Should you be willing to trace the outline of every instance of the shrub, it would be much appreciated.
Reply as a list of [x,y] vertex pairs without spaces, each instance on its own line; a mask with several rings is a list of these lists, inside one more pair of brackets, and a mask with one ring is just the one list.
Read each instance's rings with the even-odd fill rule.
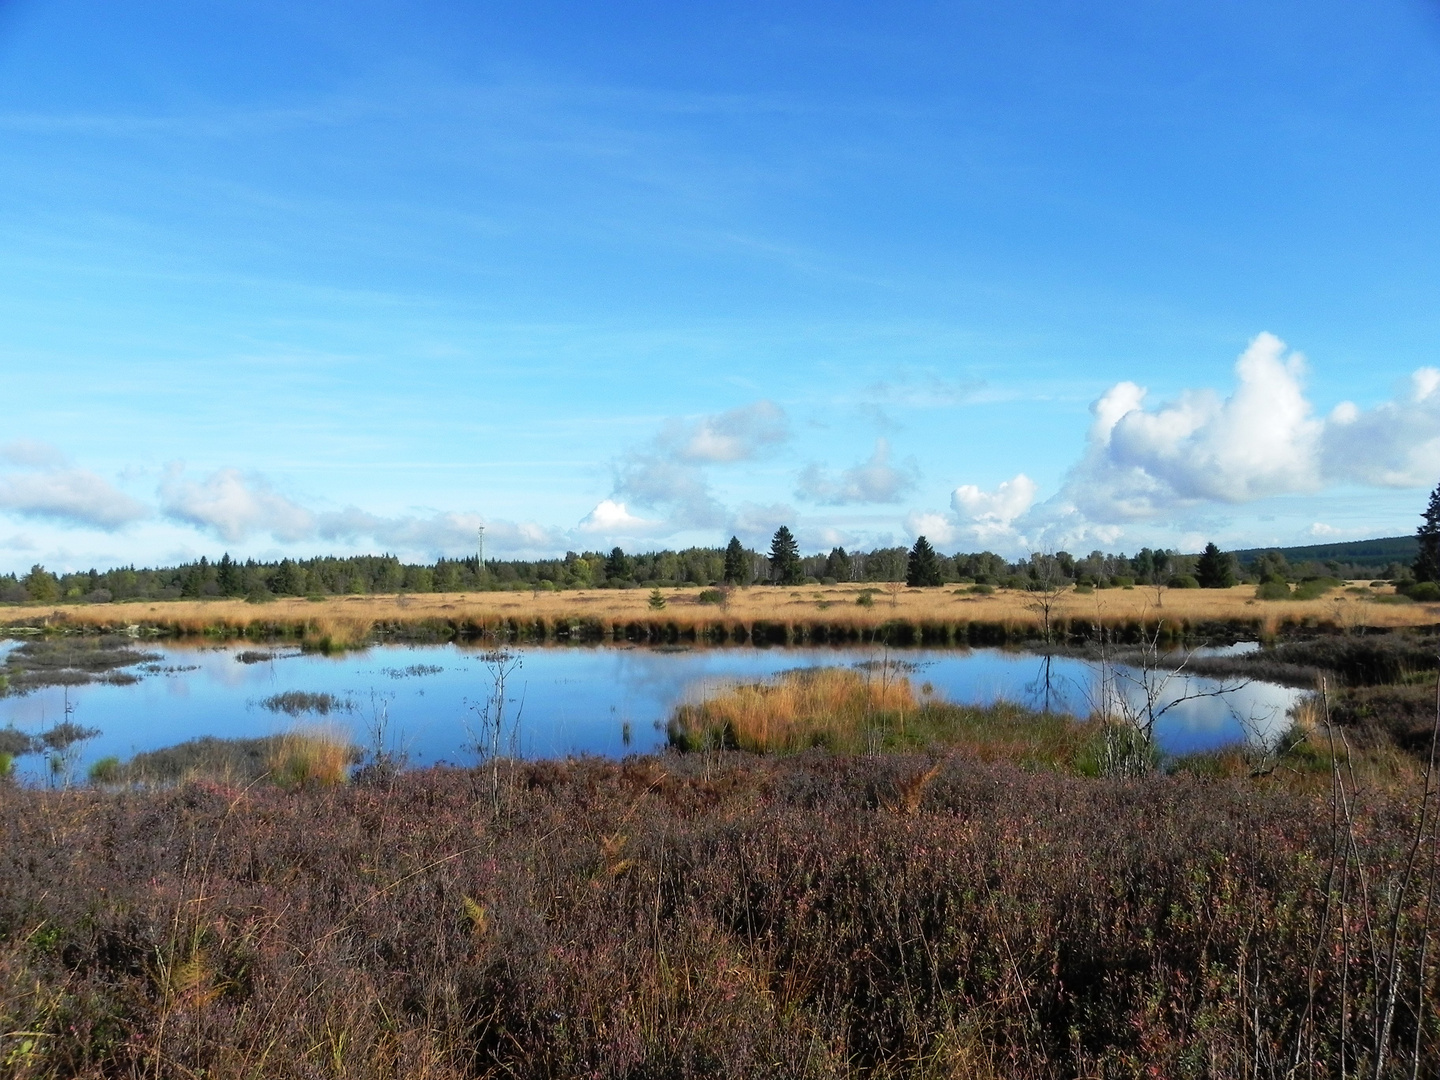
[[88,770],[88,778],[93,785],[116,785],[123,779],[124,771],[119,758],[115,756],[108,756],[95,761]]
[[1414,601],[1425,603],[1440,601],[1440,583],[1427,581],[1411,583],[1396,590]]
[[[476,794],[473,771],[430,770],[401,777],[393,788],[235,794],[204,785],[122,798],[23,792],[0,798],[6,872],[0,895],[0,1055],[10,1076],[185,1076],[514,1077],[1005,1077],[1027,1080],[1080,1076],[1227,1077],[1331,1073],[1344,1050],[1352,1076],[1435,1076],[1440,1054],[1433,1018],[1435,960],[1427,860],[1404,888],[1408,807],[1381,794],[1362,809],[1340,867],[1325,802],[1281,786],[1218,778],[1212,765],[1142,784],[1030,773],[1009,765],[917,754],[848,759],[813,753],[776,761],[740,756],[521,763],[503,824]],[[1387,988],[1374,957],[1393,924],[1401,979],[1393,1032],[1374,1035]],[[1391,1051],[1383,1068],[1375,1062],[1379,1037]]]
[[[1334,589],[1340,586],[1342,582],[1332,577],[1310,578],[1300,583],[1295,589],[1294,598],[1300,600],[1306,600],[1317,599]],[[1436,598],[1440,598],[1439,593]]]
[[1272,601],[1288,599],[1292,596],[1289,584],[1281,580],[1271,579],[1260,584],[1256,589],[1255,595],[1256,599]]
[[8,781],[13,776],[14,763],[14,759],[12,755],[6,752],[0,751],[0,781]]
[[1168,588],[1187,589],[1195,589],[1200,587],[1200,583],[1194,575],[1188,574],[1180,574],[1171,577],[1167,583]]
[[697,597],[697,602],[701,604],[707,604],[716,605],[721,603],[723,597],[720,589],[705,589],[700,592]]
[[862,590],[855,601],[858,606],[868,608],[873,606],[873,590]]

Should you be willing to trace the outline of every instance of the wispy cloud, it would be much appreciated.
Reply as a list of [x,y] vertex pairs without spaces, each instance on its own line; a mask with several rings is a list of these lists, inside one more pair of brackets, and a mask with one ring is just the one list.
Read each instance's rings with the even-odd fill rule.
[[911,459],[899,465],[892,464],[889,441],[881,437],[876,442],[870,458],[845,470],[835,478],[822,466],[812,463],[802,471],[797,481],[796,497],[823,505],[838,506],[857,504],[882,504],[898,502],[918,484],[919,466]]
[[149,508],[117,488],[107,480],[93,472],[73,466],[57,448],[41,442],[18,440],[0,446],[0,459],[11,467],[0,472],[0,509],[24,517],[49,520],[64,524],[108,531],[119,529],[150,516]]

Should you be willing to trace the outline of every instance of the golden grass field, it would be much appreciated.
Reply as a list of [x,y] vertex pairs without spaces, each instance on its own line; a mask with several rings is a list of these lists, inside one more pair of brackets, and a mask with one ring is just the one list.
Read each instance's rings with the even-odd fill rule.
[[[332,637],[337,645],[365,636],[378,626],[407,626],[431,621],[480,628],[508,623],[561,625],[582,620],[608,627],[630,624],[672,624],[683,631],[718,626],[788,625],[875,628],[896,620],[916,625],[986,624],[1019,631],[1040,625],[1043,616],[1035,594],[1007,589],[980,596],[959,585],[920,589],[848,584],[832,586],[754,587],[733,590],[726,604],[700,604],[698,586],[660,589],[667,605],[661,610],[651,609],[649,589],[347,596],[321,599],[285,598],[259,604],[236,600],[141,601],[79,606],[27,605],[15,608],[1,622],[32,622],[39,618],[52,624],[102,628],[154,626],[181,633],[234,632],[267,627],[303,632],[310,638]],[[1393,628],[1440,624],[1440,605],[1385,602],[1392,590],[1357,583],[1314,600],[1257,600],[1250,585],[1223,590],[1132,588],[1078,594],[1067,588],[1051,604],[1051,620],[1114,624],[1163,622],[1181,627],[1220,622],[1239,622],[1269,634],[1293,625]],[[873,599],[869,607],[856,603],[867,590]]]

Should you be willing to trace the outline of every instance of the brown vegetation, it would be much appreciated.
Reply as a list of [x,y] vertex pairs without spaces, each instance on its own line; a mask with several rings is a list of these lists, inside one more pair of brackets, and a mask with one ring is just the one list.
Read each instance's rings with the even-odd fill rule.
[[1417,835],[1413,792],[1346,788],[1338,803],[1268,781],[1083,779],[951,756],[810,754],[773,758],[736,754],[522,765],[497,814],[483,773],[446,769],[391,778],[387,786],[240,790],[198,784],[153,794],[0,790],[0,1062],[7,1077],[715,1077],[1411,1076],[1438,1069],[1431,825]]
[[[847,641],[884,633],[887,627],[904,627],[912,639],[977,644],[1037,636],[1045,619],[1035,594],[1007,589],[978,594],[963,587],[897,589],[878,603],[860,604],[876,587],[844,585],[733,589],[724,605],[701,601],[702,588],[662,589],[664,611],[654,610],[644,589],[351,596],[311,601],[292,597],[258,605],[239,600],[144,602],[69,607],[17,609],[31,622],[80,628],[156,627],[184,634],[287,635],[319,650],[342,649],[366,641],[374,632],[417,631],[437,636],[488,633],[511,637],[555,638],[694,637],[724,640]],[[1311,600],[1256,600],[1253,586],[1214,590],[1138,587],[1081,594],[1070,588],[1048,600],[1049,616],[1060,635],[1084,636],[1099,622],[1111,627],[1163,625],[1178,635],[1221,626],[1269,637],[1290,627],[1387,628],[1430,626],[1440,622],[1438,605],[1381,602],[1394,596],[1342,594]]]
[[902,663],[887,661],[854,668],[814,668],[789,671],[767,681],[722,686],[676,709],[668,728],[671,743],[685,750],[735,748],[761,753],[792,752],[816,746],[851,753],[903,750],[930,750],[964,754],[976,760],[1001,760],[1037,767],[1076,772],[1094,772],[1098,741],[1104,736],[1100,723],[1087,723],[1062,714],[1040,714],[1006,701],[990,706],[957,705],[935,697],[926,683],[917,695]]

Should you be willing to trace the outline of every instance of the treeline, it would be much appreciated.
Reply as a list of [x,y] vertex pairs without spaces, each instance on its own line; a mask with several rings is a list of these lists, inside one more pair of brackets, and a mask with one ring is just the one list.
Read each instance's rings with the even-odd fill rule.
[[273,597],[519,590],[535,590],[778,583],[825,585],[846,582],[966,583],[1018,589],[1054,584],[1078,584],[1100,588],[1160,584],[1175,587],[1348,576],[1340,563],[1290,565],[1277,551],[1242,568],[1231,557],[1215,553],[1223,562],[1219,580],[1203,581],[1206,557],[1146,548],[1132,556],[1095,551],[1080,558],[1063,551],[1011,562],[992,552],[927,555],[922,581],[911,572],[912,550],[902,546],[852,552],[838,547],[827,553],[799,555],[778,568],[770,552],[762,554],[733,540],[728,548],[695,548],[646,552],[567,552],[563,558],[541,560],[441,559],[431,564],[404,563],[392,555],[318,558],[272,562],[238,561],[228,555],[170,567],[116,569],[57,574],[37,565],[24,575],[0,575],[0,602],[99,603],[114,601],[222,598],[267,599]]

